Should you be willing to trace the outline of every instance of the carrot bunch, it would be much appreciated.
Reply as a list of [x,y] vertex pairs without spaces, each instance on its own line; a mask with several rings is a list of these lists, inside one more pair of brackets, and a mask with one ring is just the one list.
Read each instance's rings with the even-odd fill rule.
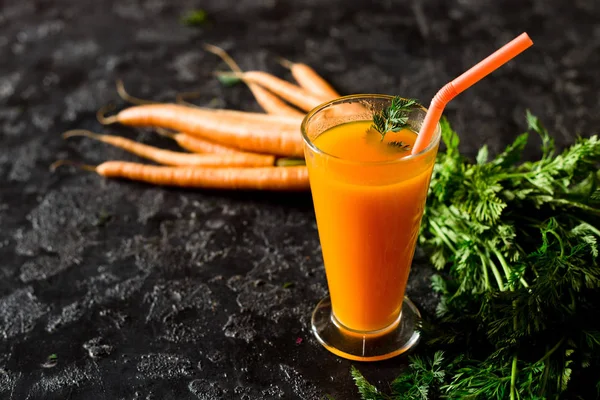
[[296,83],[289,82],[265,71],[242,71],[235,61],[222,49],[211,45],[204,45],[206,50],[220,57],[232,71],[217,74],[238,79],[246,84],[264,112],[249,112],[236,110],[204,108],[180,101],[176,103],[156,103],[131,97],[125,90],[121,82],[117,83],[117,90],[122,99],[135,104],[111,116],[104,116],[104,110],[98,111],[98,120],[104,125],[118,124],[134,127],[152,127],[160,134],[174,140],[184,151],[172,151],[148,145],[119,136],[99,134],[84,130],[74,130],[63,133],[64,138],[80,136],[120,148],[138,156],[155,162],[161,165],[116,161],[108,161],[96,166],[92,166],[61,160],[53,164],[53,168],[67,164],[74,164],[108,178],[121,178],[160,185],[196,188],[273,190],[305,190],[309,188],[308,173],[303,160],[303,141],[299,127],[306,112],[320,104],[341,96],[308,65],[281,59],[280,63],[291,71]]

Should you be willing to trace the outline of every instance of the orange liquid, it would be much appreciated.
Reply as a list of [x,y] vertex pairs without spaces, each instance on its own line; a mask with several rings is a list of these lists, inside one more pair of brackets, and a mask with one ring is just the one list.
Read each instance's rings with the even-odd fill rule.
[[[369,129],[371,121],[360,121],[339,125],[320,134],[313,142],[318,149],[335,157],[306,150],[306,158],[310,176],[311,188],[333,312],[337,320],[348,328],[360,331],[374,331],[388,327],[396,321],[400,312],[420,225],[436,151],[432,151],[402,160],[411,153],[390,145],[389,141],[401,141],[412,146],[418,136],[410,130],[388,133],[382,143],[378,133]],[[383,164],[372,164],[378,161],[389,161]]]

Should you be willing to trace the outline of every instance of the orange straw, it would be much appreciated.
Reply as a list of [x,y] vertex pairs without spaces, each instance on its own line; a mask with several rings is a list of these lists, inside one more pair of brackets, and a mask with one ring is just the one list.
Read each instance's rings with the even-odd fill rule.
[[431,141],[436,127],[441,117],[443,111],[447,103],[460,93],[468,88],[515,57],[533,44],[527,33],[523,33],[459,76],[447,84],[439,90],[432,100],[418,136],[412,150],[412,154],[416,154],[425,149]]

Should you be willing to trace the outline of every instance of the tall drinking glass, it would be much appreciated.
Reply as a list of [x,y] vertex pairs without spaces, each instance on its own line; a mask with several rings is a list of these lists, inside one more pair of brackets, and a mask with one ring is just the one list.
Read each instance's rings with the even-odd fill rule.
[[403,133],[403,141],[392,140],[402,133],[389,132],[384,142],[378,133],[369,128],[373,120],[373,114],[389,106],[393,97],[385,95],[365,94],[342,97],[319,106],[307,114],[302,124],[305,152],[318,230],[330,296],[319,303],[312,316],[312,330],[318,340],[330,351],[344,358],[366,361],[383,360],[405,352],[418,342],[419,336],[415,326],[420,314],[414,304],[404,295],[440,138],[439,125],[430,145],[420,153],[412,155],[406,146],[412,134],[413,143],[427,110],[420,106],[414,107],[410,112],[408,120],[409,129]]

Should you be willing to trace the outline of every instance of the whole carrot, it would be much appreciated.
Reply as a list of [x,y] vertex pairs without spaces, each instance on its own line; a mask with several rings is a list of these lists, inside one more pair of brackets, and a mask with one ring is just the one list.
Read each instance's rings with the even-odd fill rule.
[[[304,117],[302,116],[294,116],[274,115],[255,112],[241,111],[229,109],[215,109],[196,106],[192,107],[173,103],[150,103],[146,104],[141,104],[129,107],[120,112],[139,110],[161,110],[164,112],[171,112],[182,113],[189,112],[189,115],[206,118],[218,118],[226,121],[247,122],[254,122],[266,124],[293,126],[300,126]],[[118,122],[117,116],[107,117],[102,114],[115,109],[112,104],[100,109],[97,114],[99,121],[104,124],[108,124]]]
[[322,103],[332,99],[316,95],[307,91],[299,86],[262,71],[247,71],[242,73],[217,73],[221,76],[226,76],[237,77],[248,83],[255,83],[274,93],[294,105],[307,112],[311,110]]
[[292,75],[299,85],[301,87],[307,91],[317,96],[325,98],[329,100],[335,99],[341,97],[339,93],[323,78],[311,67],[309,65],[302,63],[296,63],[281,57],[279,60],[280,64],[291,71]]
[[293,117],[225,110],[218,111],[195,108],[172,104],[150,104],[130,107],[121,111],[117,115],[109,117],[98,116],[100,121],[105,124],[118,123],[131,126],[149,126],[166,128],[204,138],[220,144],[252,152],[263,153],[284,156],[303,156],[303,144],[300,132],[298,119]]
[[[175,133],[169,132],[161,128],[157,128],[156,131],[160,134],[174,140],[184,149],[194,153],[204,154],[208,153],[215,154],[231,154],[235,153],[248,154],[258,154],[256,153],[248,153],[244,152],[206,140],[191,136],[184,133]],[[289,166],[306,165],[304,158],[288,158],[285,157],[281,158],[277,158],[274,165],[281,166]]]
[[206,153],[219,154],[246,153],[233,148],[225,146],[197,137],[192,136],[182,132],[169,132],[161,128],[157,128],[156,131],[161,135],[169,138],[177,142],[180,147],[191,152],[203,154]]
[[[303,113],[287,104],[274,94],[260,86],[252,82],[248,82],[247,85],[253,94],[258,103],[267,113],[279,115],[304,116]],[[224,49],[210,44],[205,44],[203,47],[208,51],[220,57],[229,67],[233,72],[240,73],[244,73],[239,66],[227,53]]]
[[223,167],[229,166],[250,167],[273,166],[275,162],[275,157],[270,155],[263,155],[251,153],[238,152],[226,154],[198,154],[184,153],[161,149],[134,141],[123,137],[99,134],[84,130],[74,130],[63,133],[63,138],[68,138],[78,136],[83,136],[109,144],[127,151],[138,156],[166,165],[177,166],[190,166]]
[[[82,169],[93,171],[106,178],[121,178],[164,186],[176,186],[188,188],[259,190],[288,191],[301,191],[309,189],[308,172],[306,166],[276,167],[241,168],[170,167],[146,165],[137,163],[118,161],[108,161],[97,166],[79,165]],[[52,168],[65,164],[73,164],[62,160],[53,164]]]

